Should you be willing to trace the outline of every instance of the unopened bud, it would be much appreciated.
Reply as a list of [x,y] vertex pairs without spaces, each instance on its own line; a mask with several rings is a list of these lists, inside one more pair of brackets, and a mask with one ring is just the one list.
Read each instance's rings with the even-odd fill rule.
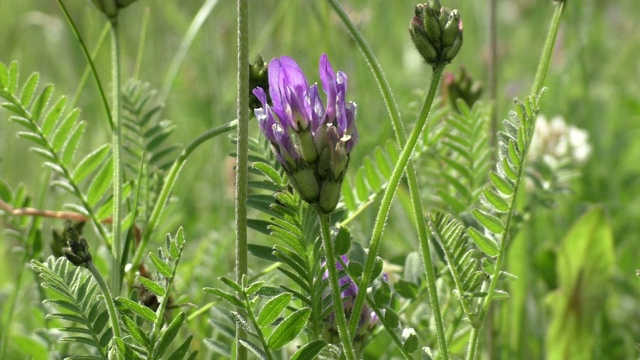
[[320,209],[326,213],[331,213],[336,207],[340,198],[341,193],[342,181],[325,180],[322,184],[322,188],[320,192],[319,203]]
[[451,11],[441,6],[439,0],[431,0],[426,3],[416,5],[415,14],[410,23],[409,32],[416,47],[425,61],[433,67],[438,66],[442,66],[450,62],[458,52],[462,44],[462,23],[458,10]]
[[309,203],[315,203],[318,199],[320,192],[320,187],[313,171],[309,168],[302,168],[295,171],[290,175],[292,182],[300,194],[303,200]]
[[67,259],[75,265],[87,267],[92,260],[92,256],[89,250],[89,246],[85,238],[78,233],[71,223],[67,223],[67,239],[68,247],[63,248],[62,253]]

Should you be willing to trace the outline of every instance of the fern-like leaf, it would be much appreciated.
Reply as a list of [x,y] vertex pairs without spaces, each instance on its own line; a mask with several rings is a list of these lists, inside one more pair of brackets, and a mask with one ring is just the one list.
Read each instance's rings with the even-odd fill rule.
[[58,319],[70,322],[70,326],[61,327],[60,330],[71,335],[61,337],[60,341],[86,345],[93,349],[92,353],[102,359],[107,359],[106,348],[108,344],[110,329],[107,325],[109,318],[107,311],[104,307],[103,302],[98,300],[98,286],[90,275],[83,275],[78,267],[73,265],[63,257],[56,259],[49,257],[44,263],[33,260],[31,264],[32,269],[38,273],[42,280],[42,286],[50,291],[54,296],[44,301],[45,304],[53,306],[60,311],[46,316],[51,319]]
[[472,317],[476,312],[472,298],[478,298],[480,289],[487,275],[479,265],[476,255],[476,251],[469,247],[469,239],[464,230],[464,226],[459,221],[444,213],[436,213],[435,216],[428,215],[428,223],[432,233],[442,248],[444,253],[448,268],[452,276],[456,287],[455,291],[467,316]]
[[[14,114],[10,119],[25,127],[27,131],[18,133],[18,136],[26,139],[36,144],[30,149],[35,153],[43,157],[46,165],[65,180],[53,182],[59,187],[68,191],[81,202],[81,212],[89,216],[98,229],[104,240],[108,242],[108,235],[100,220],[96,215],[96,208],[104,193],[93,194],[91,199],[87,197],[88,192],[82,190],[81,182],[87,178],[93,178],[92,175],[107,176],[110,168],[108,157],[110,150],[108,145],[103,145],[80,161],[79,165],[74,168],[72,162],[85,126],[84,122],[78,121],[79,109],[66,110],[66,97],[61,97],[51,105],[48,105],[53,95],[54,85],[47,85],[39,94],[35,95],[38,79],[37,73],[31,75],[19,93],[18,74],[18,62],[13,62],[8,69],[4,64],[0,63],[0,98],[6,100],[0,105]],[[106,190],[110,185],[110,181],[102,178],[93,181],[100,181],[93,190]]]

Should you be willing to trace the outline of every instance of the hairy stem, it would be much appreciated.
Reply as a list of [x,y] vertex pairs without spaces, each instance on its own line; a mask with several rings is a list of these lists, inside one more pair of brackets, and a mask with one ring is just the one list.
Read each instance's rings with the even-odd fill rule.
[[112,113],[109,107],[106,95],[96,68],[91,55],[89,52],[87,47],[74,22],[66,8],[62,0],[57,0],[57,1],[67,20],[72,30],[78,41],[90,67],[91,67],[91,71],[96,82],[107,117],[110,127],[113,128],[113,122]]
[[[396,138],[398,144],[406,144],[407,140],[402,123],[399,110],[393,96],[393,94],[380,65],[368,44],[353,22],[351,21],[346,13],[337,0],[328,0],[331,6],[341,19],[354,39],[357,45],[363,54],[378,84],[381,93],[389,113]],[[419,240],[424,253],[429,253],[428,241],[426,225],[422,216],[423,212],[420,197],[419,189],[415,170],[412,162],[410,158],[406,165],[406,172],[409,188]],[[352,319],[350,323],[350,328],[353,333],[358,323]],[[355,311],[360,311],[363,303],[361,298],[360,302],[356,301]],[[426,109],[425,120],[431,105],[427,108],[422,109]],[[439,345],[442,347],[446,342],[442,336],[443,341]],[[372,258],[375,259],[375,251]],[[385,220],[387,215],[383,215]],[[438,82],[440,77],[438,74]],[[437,299],[435,301],[437,305]]]
[[[249,0],[237,0],[237,13],[238,17],[237,26],[237,115],[238,119],[237,140],[237,151],[235,202],[236,254],[235,258],[236,266],[236,279],[239,283],[248,271],[247,217],[248,171],[248,149],[249,101],[249,45],[248,41],[249,31]],[[240,340],[245,339],[248,334],[238,325],[236,332],[236,359],[247,359],[247,349],[240,345]]]
[[266,339],[262,330],[257,321],[254,313],[252,309],[252,305],[250,300],[243,288],[242,297],[249,316],[249,319],[254,327],[264,350],[267,360],[272,360],[273,358]]
[[228,123],[207,131],[195,139],[188,145],[183,150],[172,166],[164,180],[163,185],[156,202],[152,210],[143,236],[132,260],[132,266],[127,281],[130,286],[133,282],[135,273],[140,264],[146,248],[156,228],[172,189],[179,174],[191,153],[206,141],[233,130],[237,128],[237,119]]
[[[344,309],[342,305],[341,288],[340,288],[336,264],[336,259],[333,248],[329,225],[329,216],[322,213],[322,210],[318,209],[321,233],[326,260],[326,267],[329,274],[329,281],[331,290],[332,302],[339,334],[344,354],[348,360],[355,360],[356,356],[353,348],[352,339],[348,329]],[[359,318],[360,311],[359,312],[352,312],[352,318]],[[359,293],[366,293],[366,291],[359,291]],[[366,287],[360,287],[360,289],[366,289]]]
[[120,99],[121,89],[119,36],[117,18],[111,21],[111,39],[112,83],[112,118],[113,122],[112,133],[112,146],[114,171],[113,176],[113,227],[112,234],[113,238],[112,255],[112,290],[115,295],[120,294],[120,289],[122,277],[120,263],[121,265],[122,241],[122,191],[123,171],[121,163],[122,138],[121,109],[121,103]]
[[104,279],[98,270],[95,266],[92,261],[89,261],[86,266],[92,275],[101,290],[110,320],[111,325],[114,337],[121,337],[119,318],[110,289],[108,287]]
[[[504,267],[507,255],[507,250],[510,242],[511,228],[513,221],[513,216],[526,163],[524,159],[518,170],[517,177],[517,181],[514,185],[514,190],[509,207],[510,211],[505,222],[505,228],[502,241],[500,243],[495,269],[491,276],[491,280],[487,291],[487,295],[482,303],[478,317],[479,321],[478,327],[474,327],[471,332],[466,359],[471,360],[475,359],[481,327],[486,317],[495,293],[500,276],[500,272]],[[564,7],[564,1],[558,1],[547,36],[536,75],[531,95],[535,97],[539,94],[543,87],[545,77],[548,70]],[[528,131],[528,136],[525,142],[524,157],[526,159],[533,131]],[[532,129],[535,125],[535,117],[530,125]]]

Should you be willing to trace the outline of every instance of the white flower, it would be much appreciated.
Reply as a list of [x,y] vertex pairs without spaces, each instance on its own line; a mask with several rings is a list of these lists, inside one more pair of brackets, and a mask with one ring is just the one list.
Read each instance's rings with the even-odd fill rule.
[[569,157],[578,165],[583,164],[588,158],[591,152],[591,146],[588,141],[588,132],[572,125],[568,125],[561,116],[555,116],[549,122],[544,115],[539,115],[537,119],[533,137],[530,147],[529,155],[530,159],[535,160],[549,156],[559,160]]

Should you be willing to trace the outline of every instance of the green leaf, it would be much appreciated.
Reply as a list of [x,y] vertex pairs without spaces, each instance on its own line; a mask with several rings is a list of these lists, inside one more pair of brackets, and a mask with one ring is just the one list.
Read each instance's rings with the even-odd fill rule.
[[259,291],[266,283],[265,281],[256,281],[247,287],[246,291],[245,291],[247,295],[251,295]]
[[87,192],[87,201],[89,205],[93,207],[97,205],[100,200],[105,196],[110,186],[112,181],[114,168],[113,167],[113,159],[108,159],[100,171],[95,175]]
[[190,345],[194,335],[190,335],[183,343],[184,344],[181,345],[169,356],[168,360],[181,360],[185,358],[190,348]]
[[311,360],[315,358],[322,350],[327,344],[324,340],[316,340],[306,344],[296,351],[290,359],[291,360]]
[[31,336],[21,335],[15,335],[10,338],[11,343],[19,349],[23,353],[33,360],[48,360],[49,358],[47,346],[43,342],[39,341],[34,338],[35,334]]
[[43,121],[41,125],[42,132],[47,138],[55,126],[58,120],[61,116],[66,106],[66,97],[62,96],[49,110]]
[[311,308],[303,308],[293,313],[286,318],[277,326],[269,337],[267,341],[269,348],[276,350],[281,348],[296,338],[297,336],[306,324],[311,312]]
[[492,171],[491,171],[489,175],[491,181],[496,187],[498,191],[507,196],[511,196],[512,195],[514,190],[513,185],[510,181],[505,179],[499,175]]
[[109,144],[105,144],[92,152],[82,159],[76,168],[72,176],[75,183],[79,183],[98,167],[107,156],[109,154],[110,146]]
[[52,95],[54,89],[53,85],[49,84],[42,91],[38,96],[35,101],[31,110],[32,119],[34,123],[38,121],[42,112],[47,105]]
[[19,73],[19,69],[18,62],[14,60],[14,61],[11,62],[9,69],[9,74],[8,85],[7,87],[11,94],[15,94],[17,90],[18,85]]
[[[69,166],[73,159],[74,155],[84,131],[86,124],[85,122],[79,122],[73,129],[67,140],[64,144],[61,158],[64,165]],[[54,135],[54,147],[55,149],[56,140]]]
[[357,208],[357,202],[352,189],[351,183],[349,179],[345,177],[343,181],[342,188],[342,200],[345,204],[346,208],[350,211],[355,211]]
[[69,134],[73,130],[80,113],[79,109],[75,109],[69,113],[60,124],[58,128],[53,136],[52,145],[55,151],[57,152],[61,150],[65,144],[70,139]]
[[478,248],[488,255],[492,257],[497,256],[499,251],[498,247],[495,241],[484,235],[474,228],[468,228],[467,233],[476,244]]
[[606,217],[603,207],[598,206],[591,209],[576,221],[558,247],[556,269],[558,277],[558,286],[556,291],[550,295],[546,302],[552,308],[546,340],[547,358],[551,360],[566,359],[569,353],[571,359],[592,359],[594,346],[600,336],[597,329],[601,326],[606,301],[614,281],[614,272],[616,268],[615,251],[612,227]]
[[285,292],[269,300],[263,307],[257,319],[257,323],[261,326],[265,326],[274,322],[279,316],[282,311],[290,302],[292,298],[292,294]]
[[180,312],[176,317],[169,325],[165,331],[161,335],[154,349],[154,356],[151,358],[157,359],[161,358],[164,354],[169,346],[171,342],[176,336],[180,328],[186,317],[184,313]]
[[369,197],[369,187],[366,181],[364,169],[360,168],[356,174],[355,181],[355,192],[360,202],[366,201]]
[[146,348],[149,346],[150,342],[149,338],[143,330],[132,319],[125,315],[122,315],[122,320],[126,327],[130,335],[141,345]]
[[504,213],[505,212],[509,211],[509,203],[499,194],[491,189],[487,188],[482,193],[488,205],[492,206],[496,210]]
[[344,255],[348,253],[351,243],[351,236],[348,228],[342,225],[338,230],[338,232],[334,240],[334,247],[336,255]]
[[9,73],[8,69],[4,63],[0,61],[0,89],[4,89],[7,88],[9,81]]
[[250,351],[260,360],[266,360],[268,359],[266,353],[259,347],[253,343],[244,339],[240,339],[239,341],[241,345],[248,349]]
[[137,276],[137,280],[147,289],[152,292],[155,296],[161,297],[165,296],[165,290],[162,286],[155,282],[145,277],[141,276]]
[[233,290],[239,293],[243,292],[242,286],[231,279],[227,277],[221,277],[218,279],[222,281],[222,282]]
[[154,324],[157,319],[156,314],[151,309],[127,298],[122,297],[118,297],[117,300],[118,301],[135,313],[140,316],[144,319]]
[[172,274],[172,271],[171,266],[161,259],[160,258],[156,253],[151,252],[149,255],[152,262],[158,271],[161,275],[167,278],[171,278]]
[[282,178],[276,170],[271,166],[265,163],[261,162],[253,162],[252,167],[258,170],[262,173],[274,183],[278,185],[280,185],[284,183],[283,179]]
[[504,233],[504,225],[502,221],[498,218],[482,210],[478,209],[473,209],[472,213],[477,220],[487,229],[493,233],[498,235]]
[[22,89],[22,93],[20,98],[21,106],[28,107],[32,100],[39,80],[39,73],[33,73],[26,82]]
[[374,302],[378,307],[383,308],[388,307],[391,300],[391,290],[388,283],[385,281],[381,281],[379,285],[374,290]]
[[239,300],[236,296],[230,293],[220,289],[216,288],[210,288],[208,287],[204,289],[205,292],[213,294],[217,296],[231,304],[231,305],[236,307],[243,308],[245,307],[243,302]]

